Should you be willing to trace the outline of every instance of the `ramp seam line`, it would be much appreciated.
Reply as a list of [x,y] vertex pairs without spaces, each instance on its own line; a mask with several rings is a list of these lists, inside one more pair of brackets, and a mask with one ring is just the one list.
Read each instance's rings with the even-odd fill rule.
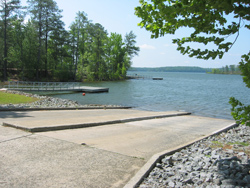
[[0,144],[3,143],[15,140],[23,138],[28,137],[34,134],[30,134],[28,135],[22,136],[10,139],[2,141],[0,141]]

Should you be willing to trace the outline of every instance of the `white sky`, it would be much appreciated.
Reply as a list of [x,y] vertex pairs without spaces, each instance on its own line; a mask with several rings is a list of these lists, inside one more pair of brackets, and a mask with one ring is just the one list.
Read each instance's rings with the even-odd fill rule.
[[[66,25],[66,29],[68,29],[69,25],[73,22],[78,11],[83,11],[88,15],[88,19],[93,21],[93,23],[100,23],[109,33],[114,32],[124,35],[132,30],[137,37],[137,44],[140,48],[139,56],[134,57],[132,67],[153,67],[176,66],[193,66],[219,68],[226,65],[237,64],[241,60],[241,55],[249,52],[250,48],[250,32],[246,30],[241,31],[237,42],[228,53],[224,55],[223,59],[207,60],[207,61],[194,58],[190,58],[186,55],[182,55],[176,50],[176,46],[172,44],[172,38],[185,37],[187,30],[177,31],[176,36],[170,35],[166,35],[163,37],[156,39],[150,39],[150,33],[143,28],[137,26],[141,19],[134,15],[134,8],[140,5],[138,0],[55,0],[59,8],[63,10],[62,14],[63,18],[62,19]],[[23,6],[25,4],[26,0],[21,0]],[[234,37],[230,40],[233,41]]]

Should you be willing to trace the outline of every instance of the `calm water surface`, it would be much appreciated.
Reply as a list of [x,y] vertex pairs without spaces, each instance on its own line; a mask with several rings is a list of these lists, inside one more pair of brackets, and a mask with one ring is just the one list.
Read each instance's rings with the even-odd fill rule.
[[230,109],[229,98],[233,96],[240,100],[246,104],[250,104],[250,89],[245,87],[241,76],[237,75],[220,75],[197,73],[167,73],[145,72],[136,72],[140,75],[149,75],[153,77],[163,77],[163,80],[151,80],[147,79],[143,80],[131,80],[115,82],[85,83],[82,85],[91,86],[109,87],[109,93],[87,94],[83,97],[81,93],[65,94],[55,95],[55,97],[74,100],[78,101],[81,104],[111,104],[116,105],[131,106],[142,110],[161,111],[181,110],[184,111],[191,112],[196,115],[221,118],[232,119],[230,115]]

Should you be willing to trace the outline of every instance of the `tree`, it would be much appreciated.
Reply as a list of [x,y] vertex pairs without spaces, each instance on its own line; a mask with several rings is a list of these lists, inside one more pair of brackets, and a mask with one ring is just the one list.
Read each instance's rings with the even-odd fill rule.
[[23,79],[24,78],[29,79],[27,80],[33,79],[36,75],[36,64],[38,47],[39,45],[37,40],[37,36],[36,25],[34,22],[30,21],[29,20],[27,24],[25,24],[24,35],[24,40],[22,41],[23,49],[23,65],[21,74],[23,75],[19,76]]
[[106,71],[105,56],[105,51],[104,49],[105,43],[107,39],[107,32],[104,27],[100,24],[98,23],[94,24],[90,23],[89,26],[89,33],[91,37],[90,51],[91,55],[90,58],[90,62],[91,72],[94,72],[94,80],[104,80],[106,76],[102,73]]
[[4,78],[3,77],[3,59],[4,49],[4,45],[1,45],[4,44],[3,40],[4,42],[2,35],[3,37],[3,30],[1,28],[3,28],[3,21],[2,23],[0,19],[0,42],[1,46],[0,44],[0,79]]
[[136,46],[135,47],[136,41],[136,36],[131,30],[129,33],[125,35],[125,39],[124,44],[125,42],[125,48],[127,53],[129,57],[129,64],[125,65],[127,71],[128,67],[129,69],[132,63],[131,60],[136,54],[137,56],[140,50],[140,48]]
[[39,44],[37,57],[36,66],[36,78],[38,81],[39,77],[39,69],[42,69],[42,65],[43,61],[44,63],[45,76],[47,76],[48,68],[48,47],[49,33],[57,28],[58,28],[57,24],[59,24],[63,25],[60,27],[64,27],[64,23],[60,21],[60,20],[62,16],[60,15],[61,11],[62,10],[59,10],[55,1],[53,0],[28,0],[29,5],[29,9],[32,17],[32,21],[33,19],[37,25],[38,31],[38,38]]
[[61,80],[67,81],[71,79],[72,79],[70,75],[72,70],[70,61],[66,60],[69,59],[68,47],[69,39],[69,34],[65,29],[63,26],[64,25],[63,23],[55,24],[55,27],[51,32],[49,36],[48,47],[47,58],[49,63],[48,66],[49,71],[50,69],[50,75],[56,80],[58,80],[63,81]]
[[235,71],[235,65],[230,65],[231,73],[233,74]]
[[225,70],[226,70],[226,74],[230,73],[229,72],[229,68],[228,65],[226,65]]
[[225,74],[225,67],[223,65],[222,69],[222,73]]
[[121,69],[124,62],[125,51],[124,42],[123,44],[122,34],[112,33],[111,34],[108,41],[109,42],[107,46],[109,51],[108,56],[109,62],[108,66],[110,71],[109,72],[110,79],[114,80],[118,80],[120,77],[121,73]]
[[134,55],[138,55],[139,47],[136,47],[135,44],[136,43],[135,39],[136,37],[135,35],[132,31],[128,34],[126,34],[124,39],[123,39],[121,34],[113,33],[112,32],[106,41],[105,49],[106,51],[106,58],[108,69],[109,79],[114,80],[124,79],[126,75],[128,68],[130,68],[131,64],[131,60]]
[[48,42],[50,37],[50,33],[54,31],[57,32],[58,30],[62,32],[65,24],[60,20],[62,17],[62,15],[60,14],[62,11],[63,10],[59,10],[55,1],[51,0],[47,0],[46,2],[45,9],[45,47],[45,77],[47,77],[48,73]]
[[[70,31],[72,39],[72,50],[74,69],[74,80],[76,80],[77,71],[79,65],[82,69],[84,68],[84,61],[85,61],[84,57],[85,51],[86,33],[87,27],[89,22],[87,16],[87,14],[83,12],[78,12],[74,22],[71,25],[71,31]],[[79,64],[78,64],[80,60],[80,66]]]
[[12,14],[13,12],[19,10],[21,6],[20,5],[20,0],[1,0],[0,3],[0,14],[3,21],[3,32],[4,38],[3,36],[4,45],[3,66],[3,79],[6,80],[7,80],[7,73],[8,55],[8,32],[7,32],[9,27],[10,21],[11,20],[13,15]]
[[140,48],[135,46],[136,42],[136,35],[132,32],[134,31],[130,31],[129,33],[125,35],[125,40],[126,50],[128,54],[131,58],[135,55],[138,55],[138,53],[140,50]]
[[210,73],[215,74],[221,74],[221,70],[219,69],[212,69],[212,72]]
[[15,68],[23,70],[24,61],[23,60],[23,42],[25,35],[24,36],[25,28],[23,24],[23,18],[19,19],[17,18],[11,22],[12,26],[9,32],[9,36],[11,37],[13,45],[12,44],[9,48],[8,58],[9,62],[9,67]]
[[[249,20],[250,22],[249,8],[250,4],[249,0],[234,0],[230,1],[226,0],[168,0],[153,0],[149,1],[145,0],[140,0],[141,6],[135,8],[136,12],[135,14],[143,20],[139,24],[139,25],[152,33],[151,38],[157,38],[166,34],[174,34],[179,29],[183,27],[191,28],[191,34],[186,37],[174,39],[173,42],[178,46],[177,50],[181,52],[182,55],[187,54],[191,57],[195,57],[201,59],[214,59],[217,57],[222,58],[225,53],[233,46],[239,35],[239,31],[243,27],[250,30]],[[240,64],[240,69],[246,84],[250,81],[249,72],[250,66],[249,59],[250,53],[242,56],[243,60]],[[204,49],[195,49],[190,47],[189,44],[194,42],[199,43],[204,45]],[[248,110],[248,116],[244,116],[245,120],[239,119],[235,116],[234,117],[236,120],[242,123],[246,122],[250,126],[250,115]],[[242,104],[234,98],[234,103],[230,99],[233,108],[231,113],[233,114],[237,104]],[[228,36],[236,34],[235,41],[228,41]],[[227,21],[227,15],[232,15],[234,19],[231,23]],[[217,47],[212,49],[207,49],[206,45],[211,43]],[[244,112],[243,108],[241,108],[241,112]]]

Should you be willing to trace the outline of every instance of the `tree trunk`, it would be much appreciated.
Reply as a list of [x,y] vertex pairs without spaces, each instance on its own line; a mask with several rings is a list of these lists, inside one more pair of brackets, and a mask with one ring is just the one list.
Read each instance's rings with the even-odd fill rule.
[[47,58],[48,50],[48,15],[49,17],[48,13],[49,14],[47,10],[46,17],[46,29],[45,44],[45,78],[47,78],[48,74],[48,56]]
[[79,28],[78,26],[77,37],[76,51],[76,60],[75,64],[74,77],[74,81],[76,81],[76,75],[78,63],[78,57],[79,43]]
[[37,57],[36,70],[36,78],[38,82],[39,79],[39,67],[41,60],[41,54],[42,40],[41,41],[42,35],[42,9],[40,5],[39,16],[39,42],[38,53]]
[[4,23],[4,57],[3,72],[3,77],[4,81],[7,81],[7,66],[8,62],[7,57],[8,53],[7,44],[7,7],[6,0],[5,1],[5,8]]

